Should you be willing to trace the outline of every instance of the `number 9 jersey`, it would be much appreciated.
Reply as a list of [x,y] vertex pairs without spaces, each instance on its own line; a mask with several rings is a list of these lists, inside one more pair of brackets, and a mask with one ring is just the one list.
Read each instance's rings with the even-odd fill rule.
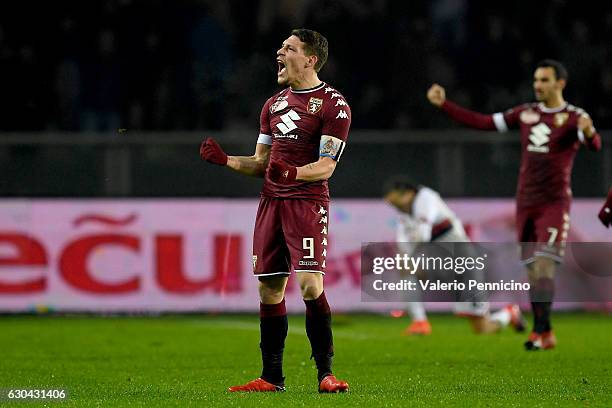
[[[351,110],[345,98],[334,88],[323,82],[319,86],[305,90],[294,90],[287,88],[266,101],[261,112],[258,143],[271,145],[271,153],[270,160],[282,160],[290,165],[298,167],[318,161],[320,157],[330,157],[338,162],[343,153],[351,122]],[[283,185],[275,183],[266,176],[261,195],[264,197],[312,199],[329,201],[329,192],[327,180],[308,182],[296,180],[292,183]]]
[[[293,271],[325,274],[327,251],[329,247],[329,192],[327,180],[309,182],[297,180],[288,184],[274,183],[266,174],[255,224],[253,247],[253,271],[256,276],[288,275]],[[344,150],[351,122],[351,110],[344,97],[329,84],[323,83],[315,88],[297,91],[288,88],[269,99],[264,105],[261,114],[258,143],[271,145],[270,160],[282,160],[291,165],[299,167],[318,161],[320,157],[328,157],[338,162]]]

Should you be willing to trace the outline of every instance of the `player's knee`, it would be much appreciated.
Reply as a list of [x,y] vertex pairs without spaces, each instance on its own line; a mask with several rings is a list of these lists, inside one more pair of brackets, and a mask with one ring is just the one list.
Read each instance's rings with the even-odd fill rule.
[[313,300],[318,298],[322,292],[322,288],[315,284],[306,284],[301,287],[301,291],[303,299],[308,300]]
[[271,288],[260,285],[259,291],[260,297],[261,302],[267,304],[276,304],[281,302],[284,296],[284,291],[276,288]]
[[284,292],[286,283],[286,278],[274,279],[259,279],[259,289],[260,299],[262,303],[271,304],[275,304],[281,302],[284,296]]
[[301,292],[303,299],[308,300],[313,300],[318,298],[323,291],[322,279],[318,279],[316,275],[309,276],[304,279],[300,279],[300,286]]
[[535,281],[542,279],[551,279],[554,277],[555,265],[554,261],[547,257],[537,257],[534,261],[530,266],[528,273],[530,280]]

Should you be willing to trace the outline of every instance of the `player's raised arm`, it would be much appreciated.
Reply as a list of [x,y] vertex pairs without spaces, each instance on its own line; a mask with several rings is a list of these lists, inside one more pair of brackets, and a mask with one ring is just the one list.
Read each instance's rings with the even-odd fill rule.
[[578,129],[578,137],[582,143],[586,145],[589,150],[598,151],[601,149],[601,138],[593,126],[593,122],[591,118],[588,114],[585,113],[579,117],[577,125]]
[[257,143],[254,155],[250,156],[228,156],[217,142],[212,138],[207,138],[202,144],[200,148],[200,155],[202,159],[210,163],[228,167],[236,172],[247,175],[257,177],[264,177],[270,154],[271,146],[263,143]]
[[454,120],[470,127],[482,130],[494,130],[505,131],[504,126],[500,122],[499,126],[494,115],[488,115],[472,111],[462,107],[446,98],[445,89],[438,84],[433,84],[429,89],[427,93],[427,97],[430,103],[444,111]]

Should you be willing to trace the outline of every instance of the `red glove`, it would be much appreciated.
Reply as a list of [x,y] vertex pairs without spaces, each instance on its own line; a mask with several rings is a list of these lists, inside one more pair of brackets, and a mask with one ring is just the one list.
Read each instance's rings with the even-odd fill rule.
[[219,144],[212,138],[208,138],[200,145],[200,157],[204,160],[213,164],[224,166],[227,164],[228,158],[227,154],[223,150]]
[[297,168],[288,164],[281,160],[273,160],[269,162],[269,166],[267,171],[269,179],[274,182],[281,184],[288,184],[296,179],[297,172]]
[[612,223],[612,187],[608,193],[607,199],[599,213],[598,217],[607,229]]

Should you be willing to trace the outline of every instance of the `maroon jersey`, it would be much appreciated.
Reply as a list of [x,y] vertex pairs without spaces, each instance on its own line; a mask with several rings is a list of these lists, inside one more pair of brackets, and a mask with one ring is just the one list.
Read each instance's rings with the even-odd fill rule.
[[569,104],[553,109],[546,108],[543,104],[532,103],[519,106],[502,113],[493,114],[493,120],[498,131],[505,131],[509,128],[519,128],[521,136],[521,163],[517,191],[517,203],[519,207],[532,207],[558,202],[569,204],[571,197],[570,179],[574,158],[581,143],[586,143],[586,136],[577,129],[578,118],[586,113],[582,109]]
[[[260,134],[258,142],[271,145],[271,159],[280,159],[291,165],[298,167],[318,161],[321,156],[339,160],[348,136],[351,119],[351,110],[344,97],[330,85],[324,83],[312,89],[298,91],[287,88],[266,101],[261,112],[260,121]],[[266,174],[261,197],[312,199],[329,201],[329,192],[327,180],[308,182],[297,180],[289,184],[278,184],[270,180]]]

